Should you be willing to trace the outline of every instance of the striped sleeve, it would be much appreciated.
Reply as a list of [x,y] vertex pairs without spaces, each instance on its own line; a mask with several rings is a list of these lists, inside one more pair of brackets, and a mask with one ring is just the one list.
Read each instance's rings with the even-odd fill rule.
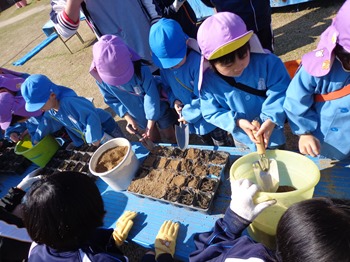
[[76,33],[77,29],[78,29],[80,20],[76,22],[71,20],[68,16],[65,11],[66,1],[64,0],[51,0],[52,11],[51,11],[50,15],[51,19],[55,25],[55,28],[58,33],[59,34],[63,37],[68,38]]

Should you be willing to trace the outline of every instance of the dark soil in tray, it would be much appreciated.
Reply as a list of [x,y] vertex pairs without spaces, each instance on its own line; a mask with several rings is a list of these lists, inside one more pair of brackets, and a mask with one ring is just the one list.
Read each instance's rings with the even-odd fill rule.
[[142,164],[136,176],[128,187],[128,191],[136,194],[140,196],[145,196],[154,199],[192,208],[207,211],[210,207],[213,198],[219,186],[219,183],[229,157],[229,153],[192,148],[182,151],[177,148],[158,146],[148,155]]
[[0,148],[0,173],[10,173],[21,174],[33,163],[22,155],[18,155],[14,152],[14,148],[13,144],[9,143],[7,144],[12,146],[6,147],[4,146]]

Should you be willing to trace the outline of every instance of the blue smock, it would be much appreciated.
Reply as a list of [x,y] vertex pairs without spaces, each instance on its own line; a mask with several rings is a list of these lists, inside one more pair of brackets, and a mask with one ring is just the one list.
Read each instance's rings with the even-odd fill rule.
[[48,112],[52,118],[61,124],[58,129],[53,131],[58,131],[61,127],[65,126],[67,131],[75,146],[80,146],[84,143],[92,143],[100,140],[105,132],[107,133],[111,132],[115,129],[117,124],[109,113],[99,108],[95,108],[92,102],[83,97],[78,96],[72,89],[62,86],[55,85],[54,92],[59,102],[59,110],[50,109]]
[[350,96],[348,95],[338,99],[322,102],[315,102],[314,97],[315,94],[326,94],[340,89],[350,83],[350,72],[345,71],[339,61],[335,59],[330,72],[326,75],[322,77],[315,77],[309,74],[301,67],[291,82],[286,93],[286,98],[284,104],[284,109],[287,115],[292,132],[297,135],[307,134],[309,133],[319,139],[321,144],[321,155],[329,158],[340,159],[347,158],[350,154],[350,138],[347,134],[350,127]]
[[286,118],[283,108],[283,104],[286,90],[290,81],[290,78],[281,60],[276,56],[272,54],[264,54],[250,53],[250,62],[239,77],[235,77],[236,82],[244,84],[252,88],[262,90],[266,90],[267,97],[262,97],[245,92],[230,85],[211,69],[205,70],[201,91],[201,107],[203,116],[208,122],[221,128],[231,133],[235,140],[246,145],[253,151],[255,151],[255,145],[244,131],[236,123],[238,119],[245,119],[251,122],[256,118],[263,122],[269,119],[276,124],[269,141],[269,147],[276,147],[285,144],[284,125]]
[[201,57],[200,54],[193,50],[191,50],[186,59],[186,62],[181,67],[172,69],[161,69],[161,80],[164,85],[163,87],[166,91],[171,106],[174,107],[174,101],[177,100],[181,101],[184,105],[182,112],[184,118],[189,124],[190,133],[201,135],[204,135],[210,132],[217,127],[207,122],[202,115],[200,102],[198,88],[199,70]]
[[141,66],[141,79],[134,74],[130,81],[123,85],[117,86],[113,86],[103,82],[101,83],[96,81],[104,98],[105,103],[108,104],[119,117],[123,118],[127,112],[129,113],[137,123],[141,129],[145,129],[147,126],[147,121],[150,120],[156,121],[165,115],[168,106],[166,101],[161,101],[157,84],[155,79],[146,65]]

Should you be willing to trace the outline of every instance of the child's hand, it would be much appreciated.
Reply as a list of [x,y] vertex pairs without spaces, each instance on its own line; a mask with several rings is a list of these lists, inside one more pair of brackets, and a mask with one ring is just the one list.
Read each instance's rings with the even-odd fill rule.
[[275,126],[275,122],[274,124],[270,119],[267,119],[261,126],[259,130],[256,132],[255,136],[257,136],[262,135],[262,136],[264,140],[265,147],[268,147],[270,137],[272,133]]
[[258,131],[258,127],[256,127],[249,121],[245,119],[238,119],[237,122],[237,126],[239,126],[248,136],[251,140],[251,141],[255,143],[255,144],[259,142],[255,137],[253,131]]
[[[136,122],[135,121],[131,121],[129,122],[128,120],[126,128],[127,132],[131,134],[135,134],[135,131],[132,131],[134,130],[138,131],[138,126]],[[129,125],[134,129],[132,130],[130,127],[129,129]]]
[[182,114],[182,110],[184,105],[183,104],[180,100],[175,100],[174,103],[174,109],[176,110],[177,114],[181,116]]
[[313,157],[315,157],[320,154],[320,150],[321,146],[320,142],[317,138],[310,134],[306,134],[304,135],[300,135],[299,142],[299,149],[300,153],[309,155]]
[[21,140],[20,139],[20,138],[19,134],[14,132],[15,133],[11,133],[10,136],[10,138],[12,142],[16,143]]

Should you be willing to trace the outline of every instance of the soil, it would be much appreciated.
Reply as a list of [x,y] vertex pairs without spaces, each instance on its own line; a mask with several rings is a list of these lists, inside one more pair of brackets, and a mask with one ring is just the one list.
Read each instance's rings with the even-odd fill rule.
[[297,190],[296,189],[296,188],[292,186],[282,185],[280,186],[279,186],[276,192],[279,193],[289,192]]
[[97,162],[96,167],[96,172],[101,173],[106,172],[112,169],[118,165],[124,158],[127,152],[128,148],[127,146],[118,146],[107,150],[103,153],[102,153]]
[[[157,146],[146,158],[141,166],[137,175],[128,188],[128,191],[144,196],[147,196],[161,200],[202,209],[208,209],[212,199],[219,185],[221,175],[229,158],[229,154],[222,152],[216,155],[216,151],[204,150],[196,148],[190,148],[184,151],[179,150],[173,147]],[[217,178],[211,178],[207,175],[210,175]]]

